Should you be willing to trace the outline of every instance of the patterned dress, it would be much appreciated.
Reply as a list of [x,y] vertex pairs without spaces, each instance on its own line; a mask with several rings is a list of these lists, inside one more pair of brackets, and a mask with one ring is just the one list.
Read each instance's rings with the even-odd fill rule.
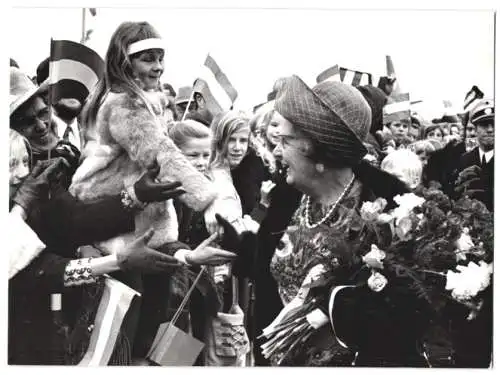
[[[310,270],[317,265],[322,265],[326,272],[334,270],[339,261],[338,256],[338,248],[334,249],[335,239],[331,238],[332,234],[331,228],[344,228],[347,234],[349,228],[351,215],[359,205],[362,185],[356,180],[350,190],[341,201],[330,218],[324,223],[313,229],[308,229],[305,224],[306,212],[306,197],[302,198],[301,204],[294,214],[287,230],[284,234],[280,244],[280,248],[276,250],[271,262],[271,272],[277,282],[280,296],[285,307],[296,296]],[[330,323],[320,328],[292,357],[285,365],[302,366],[350,366],[355,354],[344,348],[336,341]],[[311,215],[313,223],[320,220],[324,215],[319,207],[311,205]],[[271,358],[271,362],[276,363],[276,358]],[[346,243],[344,238],[340,243]],[[334,232],[341,233],[342,229]]]

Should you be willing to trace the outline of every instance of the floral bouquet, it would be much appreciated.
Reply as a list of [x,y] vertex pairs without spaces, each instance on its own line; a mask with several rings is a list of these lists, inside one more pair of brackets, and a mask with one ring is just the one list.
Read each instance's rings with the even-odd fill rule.
[[[262,345],[264,356],[276,358],[278,364],[283,363],[292,352],[309,338],[315,330],[330,321],[338,343],[356,351],[367,349],[376,351],[391,341],[391,332],[395,331],[392,350],[399,351],[407,344],[414,347],[427,324],[437,317],[447,317],[448,306],[457,304],[468,309],[468,320],[474,319],[483,305],[484,296],[491,283],[493,268],[493,216],[481,202],[465,197],[453,201],[435,185],[419,188],[414,192],[394,197],[395,207],[389,210],[387,201],[381,198],[364,203],[347,218],[349,225],[325,227],[327,241],[325,245],[336,255],[322,260],[323,270],[314,277],[310,277],[299,293],[300,297],[293,300],[262,334],[268,341]],[[384,345],[380,345],[382,336]]]

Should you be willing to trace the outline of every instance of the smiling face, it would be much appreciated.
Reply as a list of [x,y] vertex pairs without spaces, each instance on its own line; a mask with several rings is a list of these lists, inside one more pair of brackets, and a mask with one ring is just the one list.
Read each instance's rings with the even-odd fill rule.
[[206,172],[208,167],[211,154],[211,137],[207,137],[205,138],[193,138],[187,139],[185,143],[179,147],[182,152],[188,160],[199,172],[204,173]]
[[308,156],[310,148],[310,142],[295,131],[293,124],[276,112],[278,124],[277,131],[279,139],[278,144],[273,152],[276,157],[280,159],[284,167],[286,167],[286,182],[302,191],[306,191],[309,185],[314,172],[315,164]]
[[226,157],[229,163],[230,168],[234,168],[238,166],[241,162],[246,154],[248,150],[248,146],[250,133],[250,128],[246,126],[243,128],[232,133],[229,137],[227,145]]
[[139,80],[143,89],[147,91],[159,89],[160,85],[160,78],[164,70],[164,51],[161,49],[149,49],[133,55],[132,54],[131,61],[134,77]]
[[278,132],[279,119],[278,118],[279,115],[275,110],[270,121],[266,129],[266,133],[265,135],[268,141],[272,146],[276,146],[277,145],[279,141],[279,137],[277,136]]
[[10,145],[9,166],[9,184],[10,196],[12,196],[24,179],[28,176],[29,172],[29,157],[28,152],[24,143],[20,135],[15,137],[11,137],[9,147]]
[[55,123],[50,123],[50,114],[49,109],[42,98],[37,95],[21,107],[12,114],[10,120],[10,126],[27,139],[33,149],[44,151],[51,149],[57,144],[58,138],[55,132]]

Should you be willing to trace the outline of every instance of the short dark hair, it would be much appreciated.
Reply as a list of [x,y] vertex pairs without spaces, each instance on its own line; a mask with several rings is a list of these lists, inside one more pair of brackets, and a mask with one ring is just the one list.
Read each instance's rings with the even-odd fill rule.
[[42,61],[38,66],[36,70],[36,81],[38,85],[39,85],[47,79],[49,75],[49,64],[50,58],[48,57]]

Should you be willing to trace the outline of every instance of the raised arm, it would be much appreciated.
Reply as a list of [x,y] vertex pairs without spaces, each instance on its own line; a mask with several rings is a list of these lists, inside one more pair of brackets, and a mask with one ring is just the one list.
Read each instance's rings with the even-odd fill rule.
[[109,127],[110,134],[113,138],[128,154],[130,158],[144,168],[151,166],[156,161],[161,169],[158,178],[162,181],[181,181],[186,194],[179,198],[196,211],[202,211],[214,198],[216,194],[215,189],[208,179],[194,168],[166,134],[166,125],[161,125],[159,116],[154,117],[140,100],[134,100],[125,94],[111,94],[110,98],[103,106],[104,116],[108,115]]

